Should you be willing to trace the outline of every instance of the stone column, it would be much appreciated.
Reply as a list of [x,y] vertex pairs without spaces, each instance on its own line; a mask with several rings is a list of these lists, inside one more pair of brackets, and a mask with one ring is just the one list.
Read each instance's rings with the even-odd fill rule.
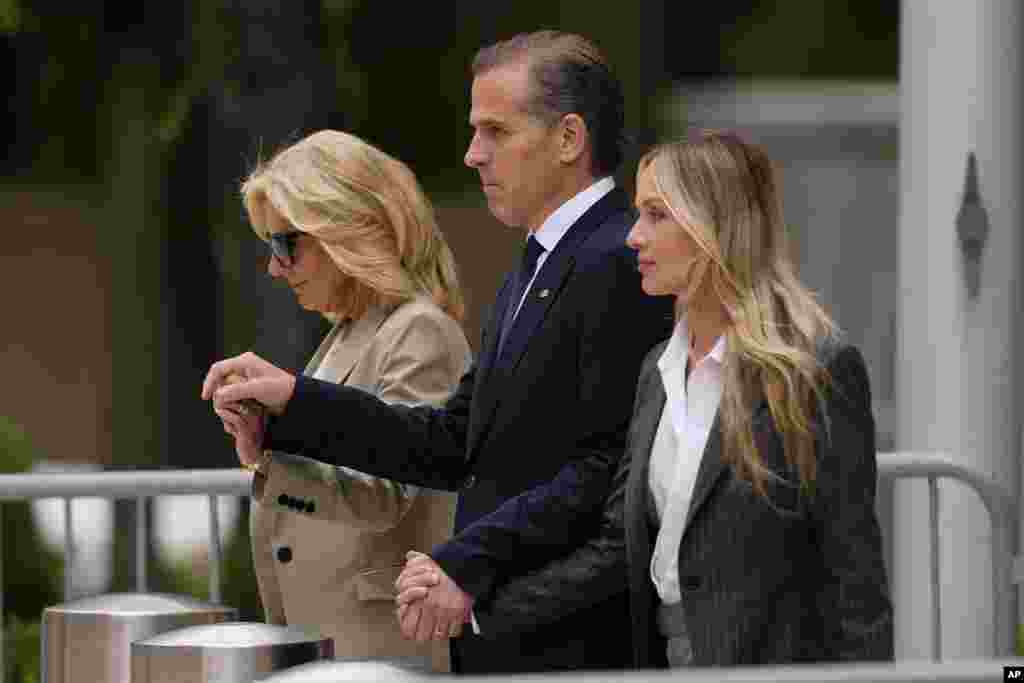
[[[899,282],[899,341],[895,371],[898,413],[897,450],[940,451],[994,478],[1015,494],[1019,491],[1020,413],[1020,306],[1022,158],[1021,49],[1023,5],[1017,0],[903,0],[901,24],[901,94]],[[943,623],[940,646],[943,659],[992,655],[995,647],[1008,648],[1009,632],[995,644],[992,625],[991,531],[983,505],[969,489],[949,480],[939,486],[941,613]],[[897,658],[927,658],[934,655],[932,643],[927,484],[905,481],[896,486],[893,579]]]

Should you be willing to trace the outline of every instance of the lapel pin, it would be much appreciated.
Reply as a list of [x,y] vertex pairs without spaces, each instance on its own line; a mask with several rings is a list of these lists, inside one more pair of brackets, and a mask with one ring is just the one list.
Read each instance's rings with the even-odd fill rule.
[[541,299],[547,298],[550,294],[550,290],[545,288],[546,289],[542,289],[537,296]]

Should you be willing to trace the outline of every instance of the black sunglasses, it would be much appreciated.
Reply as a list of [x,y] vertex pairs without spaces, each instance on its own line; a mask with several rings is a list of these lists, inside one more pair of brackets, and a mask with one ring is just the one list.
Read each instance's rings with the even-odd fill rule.
[[294,264],[296,247],[299,236],[304,233],[300,231],[293,230],[285,232],[276,232],[269,235],[268,242],[272,255],[285,267],[290,267]]

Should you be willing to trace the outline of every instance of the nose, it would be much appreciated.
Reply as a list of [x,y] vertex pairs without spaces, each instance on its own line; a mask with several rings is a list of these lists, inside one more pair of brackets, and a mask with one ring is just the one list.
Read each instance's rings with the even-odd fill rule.
[[627,236],[626,241],[626,245],[630,248],[638,251],[641,248],[644,241],[639,218],[634,224]]
[[474,133],[464,157],[464,163],[469,167],[474,168],[478,168],[482,166],[486,163],[486,156],[479,140],[479,133]]

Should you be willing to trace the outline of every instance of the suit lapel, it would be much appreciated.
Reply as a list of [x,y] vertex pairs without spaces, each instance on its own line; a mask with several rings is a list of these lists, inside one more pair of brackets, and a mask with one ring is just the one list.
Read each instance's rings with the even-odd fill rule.
[[533,334],[544,319],[561,291],[573,268],[575,261],[572,246],[563,238],[545,262],[524,299],[519,312],[508,335],[498,362],[504,372],[512,374],[515,370],[528,346]]
[[507,307],[513,274],[508,275],[492,310],[485,348],[482,353],[475,391],[476,428],[469,434],[468,453],[472,454],[488,430],[504,391],[503,383],[513,376],[536,331],[560,295],[573,269],[577,253],[588,237],[603,224],[611,213],[628,209],[628,199],[621,189],[615,188],[599,200],[579,218],[562,238],[545,261],[525,299],[499,358],[496,353],[502,318]]
[[[503,312],[506,310],[512,286],[513,273],[509,273],[506,277],[504,283],[500,289],[486,327],[478,365],[476,382],[477,386],[486,386],[487,379],[495,365]],[[498,396],[497,392],[492,392],[483,398],[492,398]],[[486,403],[481,403],[479,407],[483,408]]]
[[[649,478],[650,461],[654,442],[661,418],[666,406],[666,396],[659,371],[654,370],[649,376],[644,388],[638,391],[638,405],[635,411],[631,431],[634,436],[630,440],[630,471],[625,503],[625,509],[629,511],[630,524],[627,533],[632,536],[632,546],[638,551],[644,547],[650,548],[647,530],[650,495]],[[645,567],[649,564],[650,557],[642,561]]]
[[[702,457],[694,487],[683,533],[683,538],[700,509],[706,502],[715,485],[729,467],[723,462],[720,412],[716,414]],[[767,410],[767,404],[762,398],[755,406],[753,411],[752,426],[756,435],[759,425]]]
[[717,414],[709,434],[708,439],[703,452],[692,494],[687,516],[683,531],[683,538],[698,511],[704,504],[718,480],[726,470],[726,466],[722,460],[720,418]]
[[319,371],[321,380],[339,383],[343,383],[349,375],[380,327],[393,309],[372,306],[361,318],[350,323],[343,321],[338,323],[324,340],[306,368],[304,374],[311,376]]
[[513,373],[534,338],[534,333],[544,320],[572,273],[579,248],[594,231],[602,225],[610,213],[629,208],[624,192],[617,187],[603,197],[578,219],[562,238],[545,261],[526,295],[508,336],[497,363],[508,375]]

